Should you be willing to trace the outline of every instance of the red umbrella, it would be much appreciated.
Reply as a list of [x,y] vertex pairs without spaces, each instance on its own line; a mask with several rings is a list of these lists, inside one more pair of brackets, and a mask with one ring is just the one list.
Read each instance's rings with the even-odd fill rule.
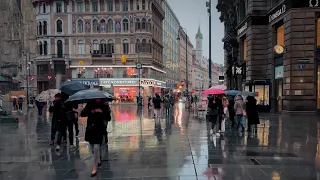
[[202,92],[203,95],[212,95],[225,94],[225,91],[221,89],[209,88],[211,89],[208,89]]

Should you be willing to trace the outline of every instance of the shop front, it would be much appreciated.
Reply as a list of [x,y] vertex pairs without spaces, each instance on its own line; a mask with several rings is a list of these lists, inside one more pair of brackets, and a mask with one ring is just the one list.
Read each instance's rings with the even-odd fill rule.
[[255,80],[251,82],[245,84],[245,91],[254,92],[256,101],[257,101],[257,107],[259,112],[270,112],[270,88],[271,84],[270,80]]

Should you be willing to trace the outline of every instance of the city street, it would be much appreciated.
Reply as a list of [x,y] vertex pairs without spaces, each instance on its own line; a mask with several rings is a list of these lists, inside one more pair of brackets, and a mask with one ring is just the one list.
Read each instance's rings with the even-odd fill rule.
[[228,127],[224,138],[213,138],[208,136],[206,123],[193,112],[189,114],[184,108],[184,103],[175,105],[174,113],[167,118],[163,117],[160,123],[155,123],[151,113],[145,107],[141,116],[135,105],[113,105],[113,112],[114,120],[109,123],[109,145],[103,149],[103,157],[102,166],[98,171],[97,177],[90,178],[93,160],[88,145],[84,140],[85,119],[79,119],[81,133],[77,145],[77,149],[70,150],[65,143],[59,153],[55,151],[54,146],[49,146],[50,128],[50,120],[38,120],[35,110],[31,110],[27,117],[19,116],[18,123],[0,123],[0,180],[52,180],[79,179],[83,180],[94,179],[115,179],[174,180],[178,179],[185,180],[221,180],[251,180],[320,180],[320,123],[315,115],[291,115],[261,114],[260,121],[257,134],[250,134],[246,133],[242,136]]

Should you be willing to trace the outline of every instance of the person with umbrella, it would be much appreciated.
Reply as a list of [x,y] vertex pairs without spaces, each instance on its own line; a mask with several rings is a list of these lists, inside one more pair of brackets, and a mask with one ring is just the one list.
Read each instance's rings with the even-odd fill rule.
[[94,165],[91,173],[91,177],[93,177],[97,175],[97,168],[101,166],[101,145],[103,141],[103,137],[105,134],[105,126],[104,122],[105,120],[110,121],[111,119],[110,111],[108,107],[103,101],[102,99],[93,99],[88,102],[86,106],[81,113],[81,117],[87,117],[87,126],[85,134],[85,141],[89,142],[91,147],[94,161]]

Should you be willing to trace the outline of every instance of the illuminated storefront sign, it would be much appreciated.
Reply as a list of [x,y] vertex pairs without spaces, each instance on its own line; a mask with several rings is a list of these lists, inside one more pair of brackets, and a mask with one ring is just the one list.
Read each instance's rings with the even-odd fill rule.
[[99,81],[97,80],[71,80],[73,81],[80,82],[78,83],[84,84],[90,86],[99,86]]
[[101,86],[110,85],[125,85],[123,86],[128,85],[138,85],[138,82],[140,81],[136,80],[114,80],[106,79],[106,80],[104,79],[100,79],[100,84]]
[[286,12],[286,5],[284,5],[274,13],[273,14],[269,16],[269,24],[271,22],[280,16],[284,13]]
[[[115,86],[139,86],[139,80],[137,79],[120,79],[100,78],[99,81],[100,86],[108,86],[112,85]],[[159,81],[152,79],[141,79],[140,81],[140,85],[143,86],[156,86],[165,87],[165,82]]]
[[239,35],[243,32],[248,28],[248,24],[246,21],[245,23],[242,27],[237,30],[237,35]]

